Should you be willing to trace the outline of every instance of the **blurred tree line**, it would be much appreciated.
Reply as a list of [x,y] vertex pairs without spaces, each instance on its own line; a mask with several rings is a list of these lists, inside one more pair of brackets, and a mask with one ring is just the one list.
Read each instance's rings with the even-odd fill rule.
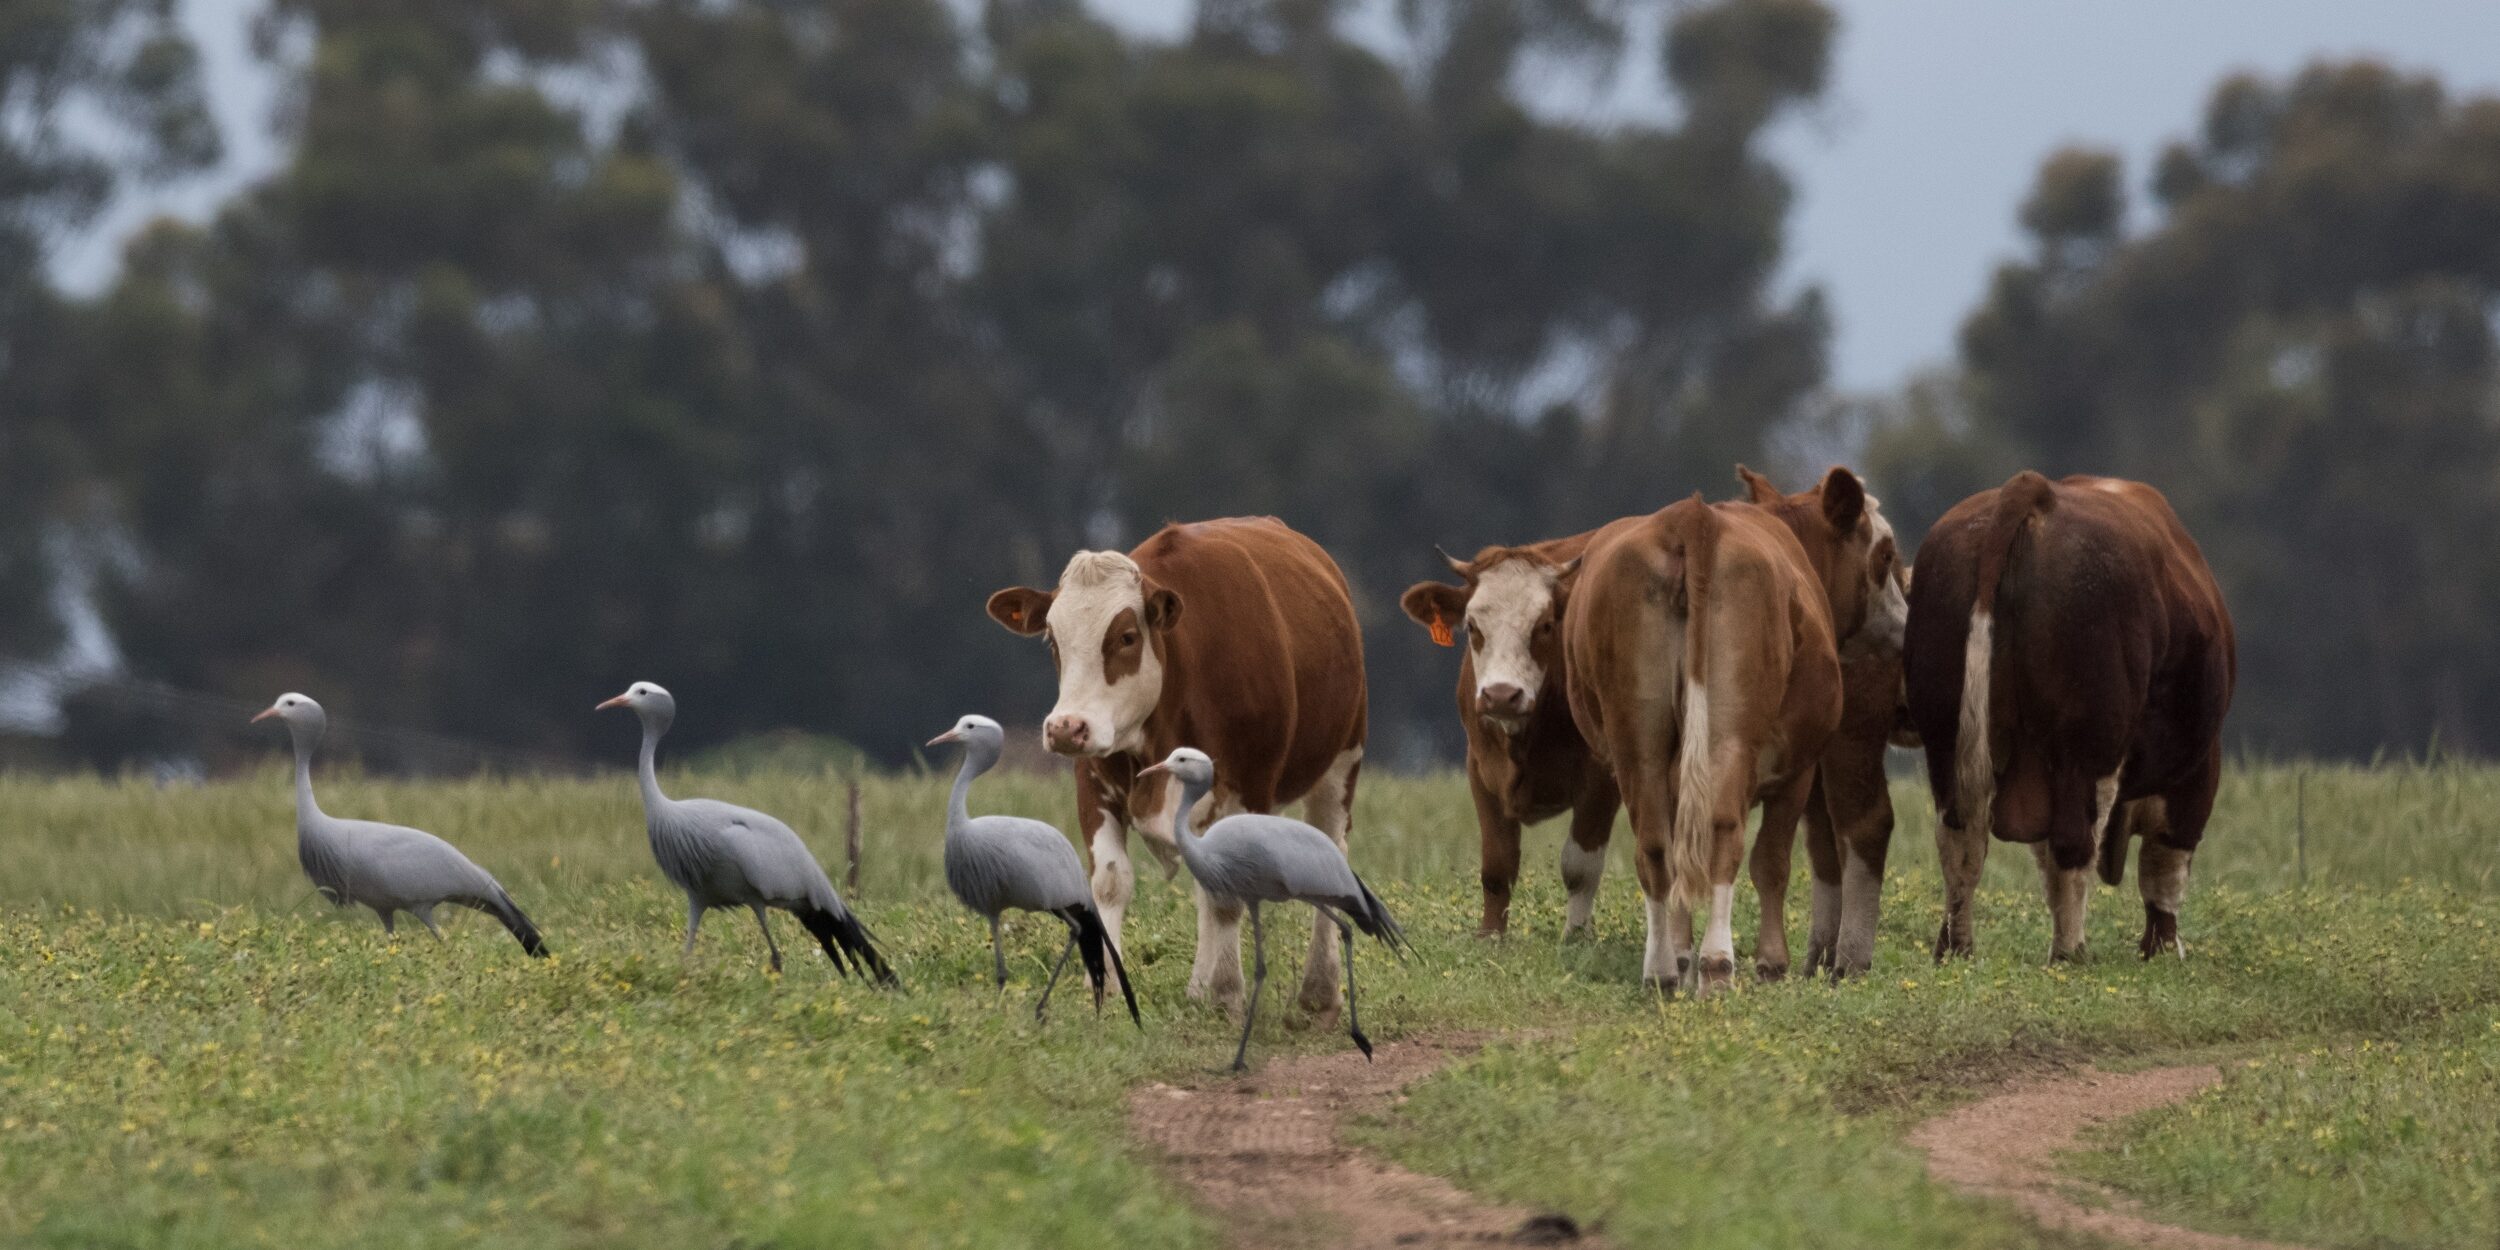
[[[59,566],[74,562],[134,677],[251,700],[303,688],[342,713],[567,759],[620,753],[631,736],[587,709],[636,677],[676,689],[689,745],[786,725],[837,734],[890,761],[965,709],[1029,721],[1049,703],[1049,663],[980,612],[995,587],[1049,582],[1074,548],[1131,545],[1164,519],[1272,511],[1317,537],[1347,566],[1368,631],[1377,759],[1453,750],[1448,659],[1396,614],[1393,596],[1451,549],[1568,532],[1729,483],[1737,459],[1802,472],[1798,448],[1832,445],[1820,297],[1773,294],[1790,186],[1762,151],[1766,127],[1821,94],[1835,25],[1817,0],[1665,5],[1657,46],[1632,46],[1643,0],[1401,0],[1398,57],[1347,37],[1341,0],[1205,0],[1177,42],[1129,37],[1070,0],[989,0],[970,22],[943,0],[275,0],[258,33],[285,82],[292,162],[199,228],[162,223],[129,243],[121,278],[93,301],[66,301],[43,283],[42,224],[100,204],[115,177],[173,173],[214,159],[191,58],[157,0],[29,0],[0,17],[0,107],[43,124],[73,95],[104,102],[129,135],[94,153],[58,123],[0,127],[0,656],[42,657],[57,640]],[[2125,472],[2170,489],[2221,570],[2244,627],[2243,736],[2288,750],[2485,742],[2496,663],[2471,630],[2500,589],[2479,525],[2494,509],[2492,309],[2500,254],[2500,110],[2364,64],[2221,88],[2201,139],[2161,161],[2158,226],[2130,234],[2114,160],[2060,153],[2023,212],[2038,254],[1998,275],[1952,368],[1872,407],[1874,480],[1906,533],[2018,464]],[[1538,84],[1603,81],[1631,56],[1659,57],[1678,112],[1673,125],[1583,124],[1529,106]],[[99,763],[198,741],[96,689],[67,703],[70,749]]]
[[[1177,43],[1127,37],[1070,0],[991,0],[968,26],[946,0],[276,0],[260,36],[287,78],[293,162],[200,228],[161,224],[130,243],[119,282],[93,302],[61,307],[38,369],[11,364],[11,415],[69,449],[36,471],[74,511],[13,508],[11,534],[97,533],[117,555],[93,566],[99,608],[134,675],[250,700],[301,687],[346,713],[572,757],[621,749],[588,706],[634,677],[672,685],[690,743],[783,724],[835,732],[890,760],[966,708],[1031,719],[1048,705],[1049,663],[980,610],[995,587],[1050,580],[1078,546],[1133,544],[1165,518],[1280,513],[1341,556],[1371,624],[1382,741],[1440,730],[1449,663],[1396,617],[1395,592],[1439,567],[1429,548],[1575,528],[1723,479],[1819,385],[1825,332],[1819,300],[1769,298],[1790,189],[1757,148],[1766,124],[1822,88],[1833,18],[1814,0],[1743,0],[1673,11],[1660,48],[1627,49],[1625,8],[1604,0],[1458,0],[1402,10],[1410,65],[1349,40],[1333,0],[1209,0]],[[1662,55],[1684,117],[1675,127],[1596,128],[1541,119],[1521,97],[1529,79],[1605,76],[1627,55]],[[101,693],[71,701],[69,736],[91,758],[150,748],[148,724]]]

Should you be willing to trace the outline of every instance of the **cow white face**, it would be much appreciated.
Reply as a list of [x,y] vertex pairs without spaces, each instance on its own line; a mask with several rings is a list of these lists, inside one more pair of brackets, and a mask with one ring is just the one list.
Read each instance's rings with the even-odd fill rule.
[[1407,590],[1400,605],[1444,645],[1452,645],[1451,625],[1465,623],[1474,684],[1474,712],[1494,728],[1508,732],[1522,728],[1535,709],[1542,686],[1559,664],[1559,626],[1566,580],[1578,562],[1558,566],[1522,549],[1489,548],[1471,563],[1448,559],[1452,569],[1466,579],[1464,587],[1426,581]]
[[1165,635],[1179,616],[1180,600],[1171,590],[1154,585],[1128,556],[1111,552],[1080,552],[1068,563],[1055,593],[1019,588],[999,592],[990,600],[989,613],[1013,631],[1045,636],[1059,672],[1058,700],[1044,724],[1045,746],[1056,754],[1096,757],[1143,748],[1145,723],[1163,695]]
[[1466,619],[1477,690],[1478,715],[1503,727],[1515,727],[1526,720],[1556,658],[1555,641],[1559,623],[1559,569],[1531,557],[1501,561],[1481,573],[1467,607]]
[[1865,618],[1858,636],[1871,645],[1897,652],[1903,646],[1907,617],[1907,566],[1900,562],[1893,528],[1880,511],[1879,502],[1870,496],[1867,502],[1866,517],[1870,538],[1866,568],[1867,592]]

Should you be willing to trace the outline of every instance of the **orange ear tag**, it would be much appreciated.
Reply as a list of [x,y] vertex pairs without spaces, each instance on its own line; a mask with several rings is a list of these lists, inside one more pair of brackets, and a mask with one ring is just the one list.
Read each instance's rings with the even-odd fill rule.
[[1444,647],[1454,647],[1454,635],[1450,625],[1441,615],[1436,612],[1429,626],[1432,639],[1437,645]]

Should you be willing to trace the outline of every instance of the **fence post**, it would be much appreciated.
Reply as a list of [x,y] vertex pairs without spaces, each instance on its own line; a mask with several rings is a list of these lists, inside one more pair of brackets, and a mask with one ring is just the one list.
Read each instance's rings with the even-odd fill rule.
[[2297,881],[2299,888],[2305,891],[2306,879],[2305,856],[2306,840],[2305,805],[2305,786],[2307,771],[2305,764],[2296,772],[2296,803],[2295,812]]
[[862,852],[861,811],[861,786],[855,779],[847,782],[847,804],[846,845],[848,861],[845,889],[846,897],[855,904],[859,896],[859,888]]

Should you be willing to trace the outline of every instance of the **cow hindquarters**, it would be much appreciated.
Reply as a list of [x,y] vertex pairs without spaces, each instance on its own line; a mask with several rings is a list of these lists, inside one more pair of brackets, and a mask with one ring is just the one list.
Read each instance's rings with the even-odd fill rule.
[[[1342,852],[1347,848],[1351,806],[1362,754],[1360,746],[1341,752],[1308,794],[1303,803],[1305,820],[1327,834]],[[1339,930],[1326,913],[1314,909],[1312,942],[1298,999],[1300,1006],[1313,1017],[1333,1019],[1339,1003],[1340,959]]]

